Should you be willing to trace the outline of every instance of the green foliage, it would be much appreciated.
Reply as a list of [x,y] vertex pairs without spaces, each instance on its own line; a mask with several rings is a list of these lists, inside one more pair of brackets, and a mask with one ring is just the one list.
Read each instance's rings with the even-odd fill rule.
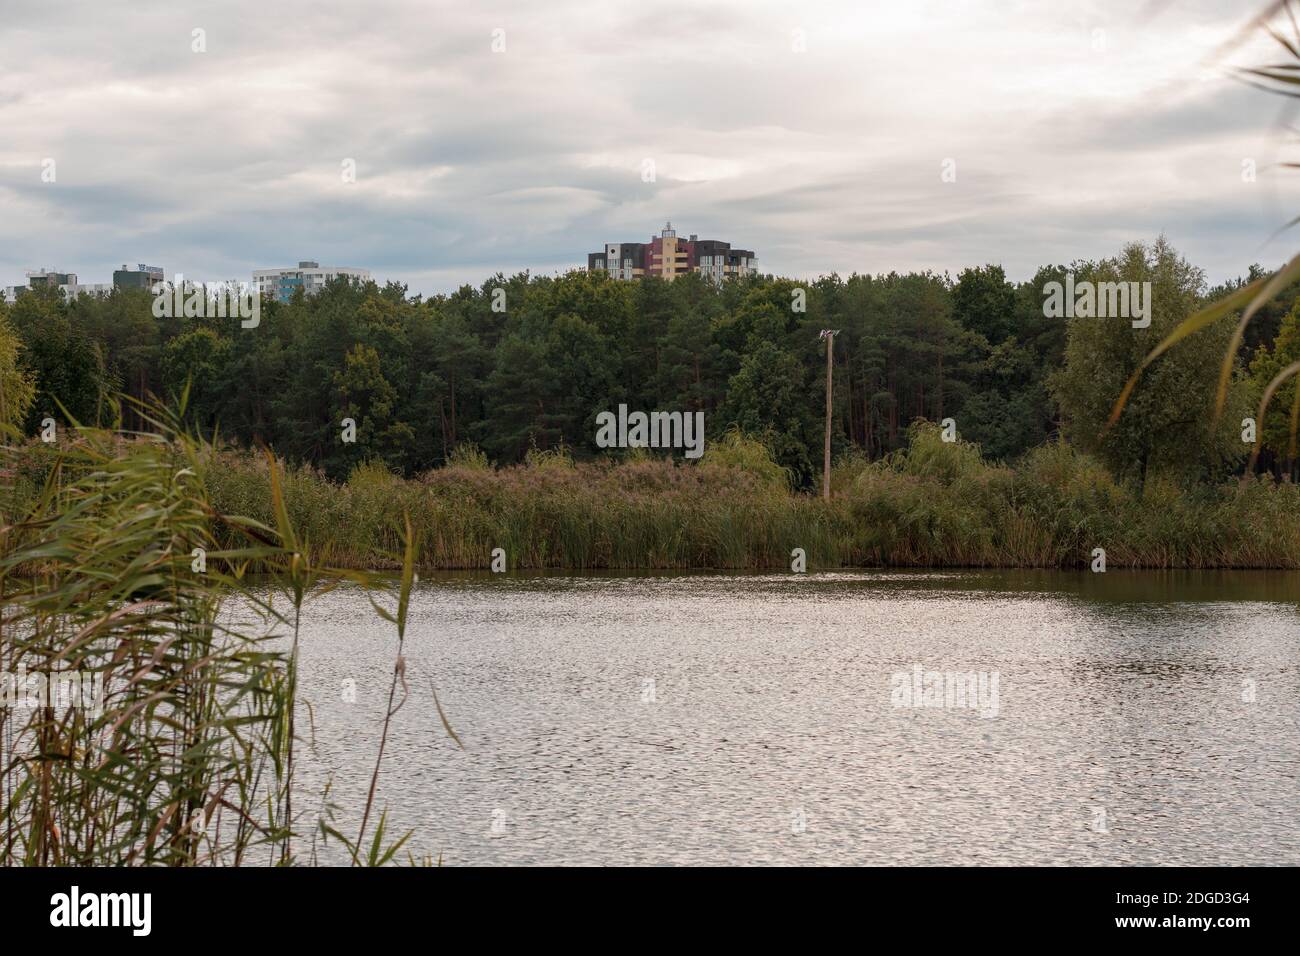
[[[1278,460],[1287,464],[1289,472],[1294,475],[1299,455],[1294,436],[1296,431],[1293,421],[1300,403],[1297,378],[1293,377],[1285,381],[1277,390],[1263,420],[1257,423],[1259,442]],[[1261,347],[1256,353],[1250,368],[1252,388],[1256,399],[1283,369],[1300,360],[1300,308],[1293,307],[1280,322],[1277,338],[1271,348]]]
[[[35,389],[21,427],[30,436],[46,415],[61,419],[59,401],[80,421],[96,422],[113,388],[135,399],[188,393],[187,422],[246,448],[264,443],[292,465],[307,465],[340,482],[361,462],[378,459],[391,473],[408,479],[457,459],[455,449],[470,442],[503,466],[523,462],[532,451],[564,447],[576,463],[606,455],[595,443],[595,416],[624,402],[632,410],[703,411],[708,444],[717,444],[733,426],[761,439],[798,490],[820,484],[825,371],[821,329],[835,328],[832,451],[842,461],[856,449],[873,461],[906,447],[911,421],[955,418],[961,438],[978,443],[989,459],[1011,463],[1060,431],[1124,476],[1149,471],[1216,480],[1240,462],[1241,444],[1226,423],[1237,423],[1246,385],[1234,384],[1232,412],[1221,429],[1204,429],[1207,363],[1222,334],[1209,329],[1153,365],[1119,426],[1104,435],[1105,415],[1154,339],[1205,298],[1199,275],[1161,241],[1106,262],[1070,266],[1080,277],[1156,279],[1156,319],[1151,330],[1131,330],[1123,320],[1064,320],[1043,315],[1044,286],[1065,277],[1067,266],[1044,266],[1028,282],[1012,283],[996,264],[963,270],[955,281],[933,273],[827,276],[809,283],[758,275],[718,284],[694,275],[620,283],[601,273],[498,276],[447,295],[416,298],[397,285],[336,281],[315,296],[263,304],[261,325],[245,330],[234,320],[153,317],[148,293],[124,290],[65,302],[54,292],[31,290],[5,311],[21,345],[14,366]],[[356,444],[340,440],[344,417],[357,421]],[[1268,343],[1250,339],[1251,354],[1269,352]],[[805,294],[806,312],[792,308],[799,290]],[[128,405],[126,424],[143,424]]]
[[87,328],[77,323],[54,288],[23,293],[9,309],[10,322],[22,340],[21,364],[35,377],[36,391],[23,428],[29,434],[35,433],[41,420],[48,417],[67,424],[68,420],[62,409],[75,421],[85,424],[96,424],[111,384],[111,377],[105,365],[102,344]]
[[1066,437],[1081,449],[1099,456],[1118,477],[1144,481],[1149,475],[1167,475],[1184,482],[1201,478],[1219,479],[1244,458],[1246,448],[1240,438],[1240,422],[1247,409],[1248,392],[1243,375],[1234,378],[1225,415],[1215,421],[1214,404],[1219,368],[1233,332],[1226,324],[1211,325],[1168,351],[1147,369],[1118,421],[1109,425],[1115,400],[1151,350],[1197,308],[1205,286],[1201,272],[1183,260],[1162,237],[1152,245],[1132,244],[1118,258],[1076,268],[1076,279],[1097,282],[1150,282],[1151,325],[1135,329],[1127,318],[1071,318],[1069,324],[1064,368],[1052,377],[1052,390],[1062,412]]
[[4,311],[4,304],[0,302],[0,438],[17,434],[35,400],[36,394],[35,375],[20,365],[21,342],[9,324]]
[[[661,456],[576,462],[539,452],[532,463],[501,467],[449,465],[408,481],[367,464],[343,485],[306,466],[271,469],[263,457],[242,452],[224,452],[203,475],[215,509],[276,526],[271,475],[279,472],[285,513],[312,565],[397,570],[403,540],[391,516],[408,512],[423,569],[487,569],[493,547],[506,547],[513,568],[788,569],[792,548],[805,548],[812,566],[1013,566],[1070,568],[1086,566],[1093,547],[1105,547],[1111,567],[1300,568],[1300,486],[1263,480],[1187,489],[1153,476],[1144,488],[1116,481],[1103,463],[1060,440],[1045,444],[1021,459],[1014,468],[990,462],[969,442],[944,443],[937,425],[917,421],[909,430],[909,446],[873,462],[860,452],[840,457],[830,503],[789,487],[788,477],[761,442],[734,432],[709,444],[696,465]],[[48,450],[35,443],[24,448],[36,469]]]
[[456,446],[447,460],[447,467],[478,471],[489,471],[491,466],[486,454],[471,442],[465,442]]
[[775,461],[768,447],[764,442],[748,437],[738,429],[732,429],[718,440],[706,446],[701,466],[706,469],[733,469],[753,478],[763,487],[773,491],[787,492],[791,486],[790,471]]
[[395,479],[381,459],[369,459],[354,466],[348,476],[347,482],[349,486],[367,488],[385,488],[391,486]]
[[718,414],[726,423],[748,433],[762,433],[766,444],[779,464],[790,472],[799,484],[810,484],[814,474],[809,452],[816,444],[818,435],[817,422],[807,397],[809,390],[807,375],[795,357],[771,342],[759,338],[744,356],[739,370],[729,381],[727,398]]
[[233,351],[233,340],[219,336],[212,328],[199,327],[174,337],[163,347],[160,373],[164,394],[174,400],[188,390],[188,409],[193,421],[209,431],[216,427],[230,390],[229,368]]
[[1016,304],[1015,287],[1008,282],[1001,266],[989,265],[978,268],[967,268],[962,271],[953,290],[953,305],[954,317],[961,326],[984,337],[990,344],[997,345],[1016,333]]
[[[358,343],[345,354],[343,367],[334,376],[339,422],[350,417],[356,424],[356,454],[375,453],[392,466],[401,469],[412,431],[408,424],[395,420],[397,392],[384,376],[378,351],[374,346]],[[337,452],[333,458],[346,460],[348,452]]]
[[[212,499],[225,467],[213,447],[185,430],[183,412],[136,406],[132,414],[149,427],[146,433],[81,427],[75,441],[8,448],[0,465],[8,474],[45,474],[39,485],[25,480],[26,498],[5,496],[0,558],[0,673],[78,674],[77,697],[30,709],[0,708],[5,747],[0,764],[0,864],[8,866],[234,865],[298,863],[295,841],[303,814],[293,808],[299,633],[303,603],[347,578],[373,589],[378,582],[362,574],[327,571],[313,561],[310,535],[296,519],[279,465],[267,454],[259,462],[258,520],[218,509]],[[385,844],[384,815],[360,862],[390,863],[406,836]],[[413,573],[414,548],[408,544],[395,618],[402,636]],[[361,492],[387,487],[380,465],[359,466],[349,487]],[[244,573],[252,566],[269,574],[251,588]],[[287,603],[265,599],[267,585]],[[222,609],[227,600],[239,605],[236,614]],[[374,799],[377,764],[365,813]]]
[[[77,442],[59,451],[48,481],[20,523],[5,530],[11,546],[0,561],[0,593],[4,594],[0,671],[73,671],[99,680],[99,704],[88,708],[49,707],[24,712],[13,725],[12,748],[0,770],[4,791],[1,859],[8,865],[151,865],[238,864],[258,846],[273,846],[289,837],[281,731],[289,705],[284,656],[218,616],[222,598],[240,585],[225,563],[274,556],[274,546],[224,550],[216,543],[204,475],[210,462],[205,449],[169,426],[150,439],[124,441],[109,431],[83,430]],[[204,574],[192,570],[192,549],[206,550],[211,563]]]
[[[189,392],[188,419],[208,435],[216,431],[242,445],[265,443],[290,462],[309,464],[342,481],[359,462],[378,456],[391,471],[409,477],[450,461],[457,446],[471,441],[504,465],[522,461],[531,449],[566,445],[576,461],[596,457],[594,416],[625,401],[634,410],[702,411],[711,442],[735,425],[762,437],[799,487],[813,487],[819,478],[824,362],[818,331],[826,326],[843,330],[836,343],[834,448],[841,452],[856,445],[876,457],[902,446],[910,418],[960,414],[967,397],[991,388],[1036,406],[999,446],[1009,454],[1029,446],[1052,416],[1043,393],[1020,385],[1041,365],[1029,351],[1009,362],[953,320],[952,284],[939,275],[825,277],[807,288],[807,312],[792,311],[794,281],[755,276],[720,285],[695,276],[628,283],[576,271],[562,276],[496,276],[481,285],[426,299],[407,296],[402,286],[337,282],[312,297],[263,304],[261,325],[243,330],[236,321],[153,317],[147,293],[123,291],[66,302],[46,292],[23,295],[12,320],[39,395],[23,426],[29,435],[56,397],[82,420],[94,421],[102,396],[117,386],[136,399]],[[357,420],[357,444],[340,442],[341,419]],[[987,438],[1007,429],[986,401]],[[497,289],[505,291],[505,312],[492,309]]]
[[568,470],[574,468],[574,461],[570,450],[567,446],[561,445],[555,448],[541,449],[534,447],[530,448],[526,454],[524,462],[525,466],[532,469],[547,470],[561,469]]

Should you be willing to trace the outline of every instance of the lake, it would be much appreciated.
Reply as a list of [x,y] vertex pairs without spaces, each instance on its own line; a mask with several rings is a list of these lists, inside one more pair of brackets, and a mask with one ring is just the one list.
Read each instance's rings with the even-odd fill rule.
[[[1300,840],[1300,573],[1225,573],[946,571],[783,574],[442,575],[420,581],[413,598],[405,653],[410,697],[395,718],[375,807],[388,806],[393,831],[415,830],[408,847],[449,864],[1299,864]],[[362,591],[343,589],[308,605],[302,642],[303,733],[315,739],[300,749],[299,808],[319,806],[327,779],[341,829],[354,834],[374,760],[396,643],[395,628],[375,615]],[[465,750],[446,737],[431,698],[430,681]],[[344,860],[332,845],[321,862]]]

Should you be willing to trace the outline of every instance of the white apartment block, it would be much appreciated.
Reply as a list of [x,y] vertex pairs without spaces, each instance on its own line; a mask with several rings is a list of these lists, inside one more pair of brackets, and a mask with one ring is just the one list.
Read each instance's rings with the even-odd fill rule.
[[288,302],[296,290],[301,287],[306,295],[313,295],[320,291],[329,280],[342,276],[367,281],[372,277],[368,269],[338,266],[323,266],[313,261],[300,261],[296,267],[255,270],[253,274],[254,285],[262,299]]

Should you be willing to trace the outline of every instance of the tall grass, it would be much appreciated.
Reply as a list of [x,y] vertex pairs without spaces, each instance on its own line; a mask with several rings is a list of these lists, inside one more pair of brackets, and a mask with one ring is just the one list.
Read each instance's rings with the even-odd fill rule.
[[[1103,547],[1110,567],[1189,568],[1300,568],[1300,488],[1259,478],[1239,485],[1183,487],[1154,479],[1144,489],[1116,483],[1102,465],[1062,443],[1039,448],[1012,467],[984,461],[975,445],[943,442],[934,425],[916,424],[907,449],[875,463],[851,456],[836,464],[830,503],[790,490],[786,476],[758,444],[736,436],[710,446],[698,464],[640,455],[624,461],[574,462],[565,456],[532,456],[527,464],[495,470],[473,455],[407,482],[372,464],[356,469],[345,484],[334,484],[309,467],[283,468],[282,493],[287,521],[300,530],[302,546],[314,564],[396,570],[404,545],[396,516],[409,515],[421,569],[487,569],[494,548],[505,548],[510,569],[789,569],[792,549],[804,548],[810,567],[879,566],[980,566],[1068,568],[1087,566],[1094,548]],[[228,450],[204,477],[214,508],[274,526],[272,472],[281,470],[264,456]]]
[[[293,524],[275,465],[268,457],[260,470],[263,521],[223,510],[209,495],[228,463],[159,409],[140,409],[153,430],[135,435],[85,428],[59,446],[9,449],[1,465],[12,479],[0,500],[0,675],[64,675],[99,689],[73,701],[46,698],[31,707],[0,699],[0,865],[293,865],[306,815],[294,810],[298,642],[304,602],[347,577],[375,587],[369,576],[326,571],[313,558],[309,539]],[[271,590],[289,596],[282,612],[244,583],[252,566],[269,573]],[[352,850],[356,862],[387,863],[403,840],[384,847],[383,816],[368,853]],[[233,597],[254,612],[255,625],[235,624],[220,608]],[[398,587],[400,605],[409,601],[411,581],[405,576]],[[327,820],[313,825],[329,836]]]
[[1300,568],[1300,487],[1255,478],[1244,487],[1183,487],[1156,479],[1141,488],[1117,484],[1101,464],[1061,442],[1034,449],[1014,470],[982,461],[973,445],[942,442],[933,426],[914,425],[910,449],[862,470],[847,498],[867,553],[878,563],[898,565],[996,566],[1072,568],[1088,565],[1094,548],[1104,548],[1108,567],[1155,568]]
[[[173,433],[174,441],[139,441],[125,455],[119,435],[88,429],[53,457],[46,480],[22,521],[5,528],[6,542],[18,541],[0,560],[4,596],[0,672],[73,673],[102,682],[103,702],[92,708],[47,705],[3,714],[3,860],[7,865],[240,864],[263,845],[272,860],[287,834],[283,733],[287,703],[283,656],[256,637],[221,625],[218,613],[224,590],[238,586],[221,562],[273,557],[268,547],[224,554],[216,540],[204,477],[207,466],[198,446]],[[194,573],[193,562],[205,552],[213,561],[206,573]]]

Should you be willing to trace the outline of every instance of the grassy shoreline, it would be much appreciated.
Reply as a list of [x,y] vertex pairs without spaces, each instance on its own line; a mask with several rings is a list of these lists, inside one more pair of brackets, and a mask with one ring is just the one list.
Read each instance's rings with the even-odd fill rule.
[[[974,567],[1077,568],[1090,566],[1095,548],[1105,549],[1107,569],[1300,569],[1300,486],[1263,480],[1188,488],[1153,479],[1142,489],[1116,483],[1101,465],[1063,444],[1045,445],[1010,467],[985,461],[974,444],[943,442],[935,426],[917,423],[907,449],[881,461],[843,460],[834,468],[832,501],[795,493],[759,444],[734,436],[712,445],[698,464],[636,455],[621,461],[574,462],[553,452],[534,455],[524,464],[497,469],[474,457],[405,481],[374,465],[357,468],[345,483],[332,482],[314,468],[281,465],[286,505],[315,563],[382,570],[397,566],[402,515],[409,513],[424,570],[487,569],[495,548],[505,549],[507,570],[541,569],[790,570],[793,549],[803,548],[809,570],[843,567]],[[210,498],[219,512],[273,523],[270,463],[254,452],[225,450],[207,471]],[[48,450],[29,445],[13,494],[17,501],[36,492]]]
[[[1069,568],[1089,566],[1094,548],[1105,548],[1108,568],[1300,568],[1300,487],[1263,481],[1188,489],[1153,480],[1142,491],[1116,484],[1101,466],[1061,444],[1041,447],[1013,469],[984,462],[974,445],[942,442],[933,426],[918,425],[908,450],[881,462],[845,461],[835,469],[831,502],[789,491],[784,476],[755,443],[737,439],[715,445],[699,466],[648,457],[621,462],[573,463],[560,456],[536,456],[524,465],[494,470],[480,463],[438,469],[414,480],[400,480],[375,467],[357,469],[346,483],[335,484],[308,467],[285,469],[285,502],[318,561],[347,567],[390,568],[399,549],[399,516],[409,512],[425,570],[489,568],[493,548],[505,549],[508,569],[789,569],[794,548],[804,549],[809,567],[1002,567]],[[209,477],[213,502],[224,513],[271,520],[270,470],[264,457],[227,452]]]

